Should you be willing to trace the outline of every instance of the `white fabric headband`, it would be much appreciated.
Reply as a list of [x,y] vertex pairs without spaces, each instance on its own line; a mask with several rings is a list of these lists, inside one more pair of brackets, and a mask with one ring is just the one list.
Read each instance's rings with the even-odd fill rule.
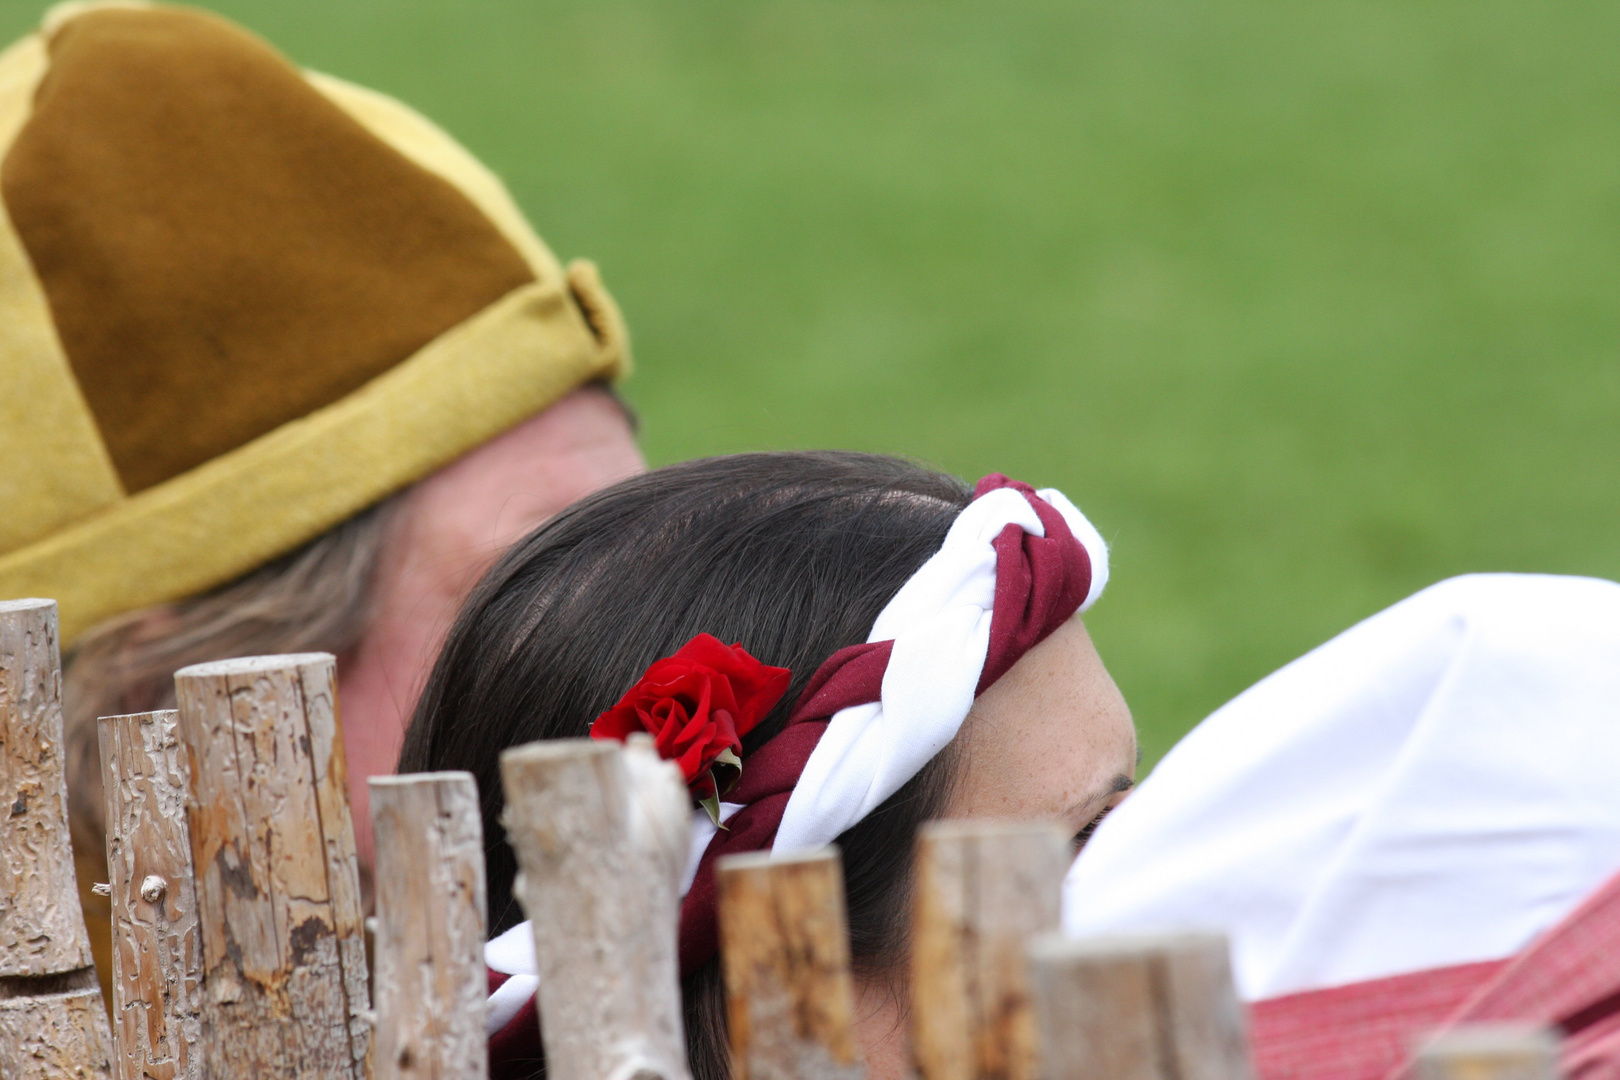
[[[998,488],[976,499],[960,513],[940,549],[900,589],[875,620],[867,642],[895,641],[883,679],[881,700],[836,712],[808,761],[785,811],[771,851],[784,854],[823,846],[860,821],[913,777],[957,735],[971,708],[987,654],[996,589],[997,554],[991,542],[1011,523],[1032,536],[1045,537],[1045,528],[1028,500],[1014,488]],[[1108,548],[1096,528],[1060,491],[1045,488],[1036,495],[1058,510],[1091,559],[1091,584],[1079,610],[1084,611],[1101,595],[1108,578]]]

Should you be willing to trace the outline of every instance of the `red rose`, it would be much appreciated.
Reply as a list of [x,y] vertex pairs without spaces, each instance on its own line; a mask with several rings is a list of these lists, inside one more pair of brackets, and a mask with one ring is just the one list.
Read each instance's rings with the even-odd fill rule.
[[672,656],[656,661],[620,701],[593,721],[591,738],[623,740],[636,731],[651,733],[661,758],[677,762],[696,800],[718,820],[718,798],[736,782],[741,770],[741,737],[751,731],[774,707],[788,688],[791,670],[762,664],[739,645],[728,646],[707,633],[697,635]]

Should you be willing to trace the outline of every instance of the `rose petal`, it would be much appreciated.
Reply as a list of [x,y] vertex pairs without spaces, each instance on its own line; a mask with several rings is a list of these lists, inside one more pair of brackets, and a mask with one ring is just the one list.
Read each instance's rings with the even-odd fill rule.
[[715,784],[709,770],[718,756],[727,751],[740,756],[742,736],[754,728],[778,703],[791,683],[791,671],[765,665],[747,653],[740,644],[728,646],[710,634],[699,634],[675,653],[652,663],[643,677],[612,708],[601,714],[591,726],[592,737],[624,739],[636,729],[651,732],[661,757],[677,761],[693,790],[705,785],[712,794]]

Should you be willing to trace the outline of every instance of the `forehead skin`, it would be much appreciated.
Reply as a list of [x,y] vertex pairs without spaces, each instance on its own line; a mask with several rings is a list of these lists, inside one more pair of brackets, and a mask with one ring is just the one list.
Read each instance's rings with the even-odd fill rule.
[[1136,770],[1136,736],[1130,711],[1097,652],[1081,619],[1076,616],[1027,654],[977,700],[958,738],[959,774],[950,805],[950,817],[1014,820],[1057,820],[1076,833],[1118,799]]

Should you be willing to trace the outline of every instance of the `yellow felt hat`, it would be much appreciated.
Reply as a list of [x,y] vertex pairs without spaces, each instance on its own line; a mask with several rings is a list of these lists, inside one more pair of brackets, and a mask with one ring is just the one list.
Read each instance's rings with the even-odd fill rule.
[[265,43],[220,18],[192,9],[131,4],[68,5],[51,10],[38,31],[0,54],[0,597],[49,596],[59,600],[63,642],[111,615],[199,593],[260,566],[523,421],[586,381],[622,378],[630,364],[623,323],[588,262],[563,267],[528,226],[498,179],[433,124],[391,98],[291,65]]

